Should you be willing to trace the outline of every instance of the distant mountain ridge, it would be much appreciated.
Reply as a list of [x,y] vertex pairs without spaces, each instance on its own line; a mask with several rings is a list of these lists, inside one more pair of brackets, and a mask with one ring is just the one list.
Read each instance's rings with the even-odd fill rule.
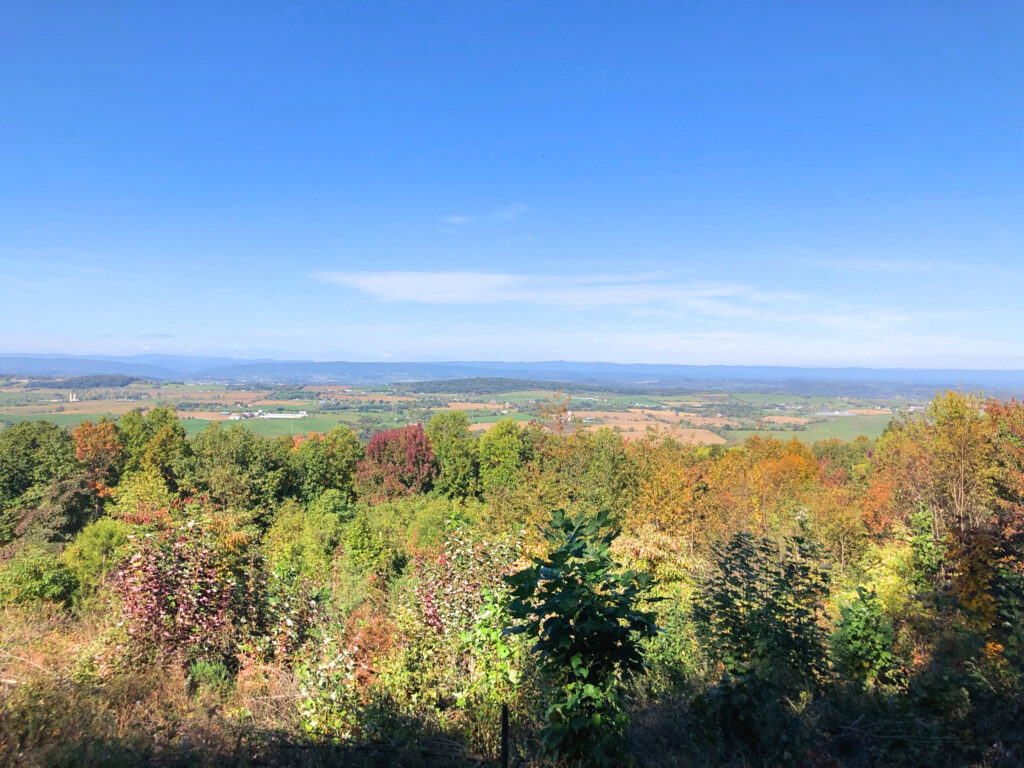
[[289,361],[169,355],[99,356],[0,354],[0,374],[38,376],[75,376],[117,374],[167,380],[290,383],[341,383],[368,385],[479,378],[504,378],[637,387],[682,387],[728,390],[731,386],[747,390],[756,383],[791,388],[796,382],[883,384],[919,388],[956,387],[982,389],[993,394],[1024,392],[1024,370],[912,369],[885,368],[653,364],[552,361],[529,362],[487,361],[414,362]]

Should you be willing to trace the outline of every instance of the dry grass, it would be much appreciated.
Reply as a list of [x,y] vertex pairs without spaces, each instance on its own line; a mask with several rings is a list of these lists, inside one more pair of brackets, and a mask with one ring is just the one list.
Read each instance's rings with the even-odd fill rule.
[[647,436],[648,430],[653,428],[656,432],[669,435],[685,444],[724,444],[727,440],[707,429],[691,427],[683,423],[700,424],[694,419],[702,419],[705,426],[723,426],[727,421],[680,412],[636,408],[625,411],[581,411],[576,414],[577,419],[594,418],[596,422],[581,422],[584,429],[598,429],[602,427],[608,427],[620,433],[627,440],[641,439]]
[[378,393],[358,392],[345,391],[351,388],[343,385],[322,385],[324,386],[308,387],[304,390],[316,396],[333,398],[341,402],[375,402],[382,401],[391,403],[406,402],[415,402],[416,398],[409,396],[386,395]]
[[[152,408],[154,403],[147,401],[120,401],[108,399],[100,400],[85,400],[73,402],[67,402],[66,397],[63,402],[45,403],[39,403],[6,407],[1,410],[5,414],[17,416],[46,415],[57,413],[70,414],[89,414],[98,412],[122,415],[140,407],[145,408]],[[56,410],[62,408],[61,412]]]
[[[580,429],[591,431],[606,427],[614,430],[626,440],[638,440],[646,438],[649,430],[653,429],[658,434],[668,435],[682,443],[690,445],[707,445],[726,444],[726,439],[707,429],[690,427],[683,423],[691,420],[674,412],[645,409],[631,409],[627,411],[578,411],[574,413],[575,420],[568,425],[567,433]],[[472,432],[484,432],[495,425],[498,421],[489,421],[469,425]],[[593,418],[597,421],[590,422],[582,421],[587,418]]]
[[712,427],[719,428],[727,426],[737,428],[741,426],[739,422],[725,417],[711,417],[702,415],[688,411],[663,411],[648,409],[632,409],[654,417],[658,414],[670,415],[678,419],[685,420],[699,427]]
[[[652,427],[658,434],[666,434],[681,443],[688,445],[715,445],[726,444],[726,439],[708,430],[680,427]],[[637,426],[621,428],[617,431],[628,441],[633,440],[642,440],[648,436],[648,427]]]
[[58,610],[37,612],[7,608],[0,623],[0,764],[28,766],[168,763],[217,764],[217,756],[239,752],[243,744],[255,755],[261,731],[278,732],[296,722],[295,707],[299,692],[291,674],[279,668],[254,666],[243,670],[235,690],[225,700],[213,694],[190,695],[182,667],[138,669],[118,666],[112,659],[111,626],[99,616],[76,619]]
[[[379,768],[385,766],[419,766],[433,768],[474,764],[460,744],[429,735],[405,743],[335,744],[309,739],[299,729],[300,686],[291,669],[241,656],[234,688],[227,692],[191,690],[181,665],[139,667],[119,666],[111,641],[113,626],[100,615],[77,619],[63,612],[6,609],[0,612],[0,765],[28,768],[107,766],[118,768],[146,766],[217,768],[272,766]],[[360,637],[373,647],[390,642],[386,628],[371,623]]]
[[153,399],[171,401],[186,400],[196,402],[210,402],[228,406],[238,403],[250,404],[267,397],[271,394],[271,390],[251,390],[243,391],[239,390],[205,389],[201,387],[191,387],[171,392],[161,388],[150,388],[145,390]]
[[762,417],[761,421],[763,422],[777,424],[787,424],[802,425],[808,423],[811,419],[800,417],[779,415],[779,416],[772,415],[768,416]]

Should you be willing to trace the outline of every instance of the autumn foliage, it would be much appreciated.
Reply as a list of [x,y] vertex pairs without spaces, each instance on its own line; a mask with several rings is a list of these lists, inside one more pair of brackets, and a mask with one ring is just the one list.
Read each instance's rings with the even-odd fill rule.
[[72,432],[75,448],[75,455],[98,489],[103,489],[114,480],[123,460],[123,449],[116,424],[104,419],[95,424],[89,421],[84,421]]
[[[479,435],[462,412],[378,433],[365,444],[346,426],[298,438],[264,439],[241,425],[215,424],[188,438],[172,410],[160,407],[66,430],[45,422],[16,424],[0,434],[0,762],[31,765],[147,762],[208,765],[291,764],[299,753],[312,764],[439,765],[497,762],[502,706],[508,706],[514,750],[524,765],[541,765],[542,747],[587,765],[599,740],[618,764],[672,765],[1005,766],[1024,762],[1024,404],[944,391],[926,407],[897,416],[878,440],[802,442],[757,434],[734,446],[690,446],[656,434],[630,443],[613,430],[559,430],[507,419]],[[552,645],[543,664],[532,642],[506,630],[548,620],[586,647],[616,622],[580,619],[581,595],[602,606],[612,561],[649,574],[651,625],[633,648],[636,663],[595,677],[590,658]],[[519,571],[555,586],[540,607],[518,601],[503,576]],[[615,531],[594,559],[581,542],[550,539],[554,519],[573,528]]]
[[426,434],[419,423],[396,429],[380,432],[372,437],[366,448],[366,457],[358,466],[356,473],[356,482],[360,495],[372,502],[381,502],[424,492],[428,489],[437,472],[433,452]]

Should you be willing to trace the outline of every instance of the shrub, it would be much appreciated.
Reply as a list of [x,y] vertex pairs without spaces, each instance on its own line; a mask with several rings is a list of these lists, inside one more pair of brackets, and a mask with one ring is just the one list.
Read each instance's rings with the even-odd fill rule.
[[[465,690],[487,684],[476,677],[482,663],[489,663],[493,659],[474,659],[475,652],[471,644],[491,645],[493,625],[497,616],[506,614],[507,586],[503,580],[517,557],[517,548],[507,540],[482,540],[463,528],[457,528],[446,535],[443,551],[435,555],[418,554],[411,560],[411,579],[404,584],[397,611],[400,627],[411,640],[406,652],[414,659],[431,659],[421,672],[403,680],[404,692],[395,692],[400,697],[425,695],[430,690],[436,690],[442,697],[453,696],[459,700],[465,699]],[[507,657],[506,637],[492,649],[503,658]]]
[[712,656],[720,661],[730,675],[753,675],[788,692],[815,689],[828,674],[825,630],[822,626],[823,601],[827,594],[827,580],[818,565],[819,547],[800,537],[786,540],[784,547],[765,539],[757,541],[748,533],[736,533],[725,546],[716,549],[717,567],[697,601],[696,612]]
[[683,691],[697,679],[706,679],[707,660],[701,649],[692,609],[695,590],[695,570],[705,562],[691,553],[684,538],[660,530],[648,523],[639,527],[633,535],[624,534],[616,540],[613,551],[620,559],[627,560],[636,568],[654,576],[657,581],[653,594],[664,599],[654,605],[658,625],[662,631],[644,642],[645,673],[637,686],[637,692],[655,699]]
[[815,765],[808,753],[813,740],[803,716],[812,697],[806,691],[792,698],[780,694],[777,688],[755,676],[732,676],[727,674],[694,703],[697,735],[705,749],[706,765],[745,766],[778,766]]
[[358,574],[368,576],[371,582],[380,587],[385,586],[405,568],[406,558],[404,550],[395,531],[387,527],[374,525],[368,510],[361,510],[346,526],[342,539],[342,546],[347,564]]
[[234,677],[223,663],[214,661],[196,660],[189,665],[188,670],[187,681],[190,692],[195,694],[201,691],[207,691],[218,697],[226,697],[234,687]]
[[894,631],[891,621],[884,614],[881,602],[875,593],[858,586],[856,599],[840,607],[840,619],[832,638],[833,657],[840,673],[847,679],[854,681],[868,688],[877,681],[887,681],[894,665],[893,645],[894,641]]
[[696,679],[705,677],[705,658],[701,651],[693,616],[688,591],[678,586],[671,592],[667,592],[663,586],[656,593],[666,599],[657,606],[656,616],[661,632],[644,641],[645,674],[639,682],[640,690],[652,697],[658,697],[682,690]]
[[935,531],[935,516],[933,511],[920,504],[909,516],[910,538],[910,544],[918,585],[922,587],[928,586],[930,581],[939,571],[942,566],[945,552],[945,548],[938,540]]
[[437,551],[443,546],[448,533],[457,527],[472,527],[488,511],[484,504],[476,500],[461,501],[432,495],[411,497],[378,504],[366,509],[364,513],[373,528],[382,531],[387,530],[406,544],[410,551],[423,550]]
[[514,591],[507,611],[517,624],[506,631],[513,634],[525,633],[536,640],[532,648],[548,691],[543,736],[544,749],[555,759],[592,765],[619,765],[628,760],[624,734],[629,718],[624,705],[625,683],[642,669],[641,640],[657,633],[653,614],[637,608],[655,582],[649,575],[630,570],[622,571],[608,550],[620,531],[610,528],[610,513],[603,511],[588,519],[583,513],[571,519],[561,510],[553,512],[544,534],[553,549],[546,558],[534,560],[534,565],[506,578]]
[[333,488],[328,488],[309,502],[308,508],[309,514],[320,516],[333,515],[343,522],[347,522],[353,516],[353,510],[346,495],[340,490]]
[[129,655],[144,657],[154,654],[163,659],[182,657],[186,661],[202,658],[226,660],[232,656],[235,646],[232,629],[246,627],[249,617],[245,614],[260,607],[249,586],[237,578],[230,557],[218,547],[215,538],[196,523],[190,522],[157,536],[151,535],[136,540],[134,550],[116,573],[112,586],[121,603],[122,625],[130,640]]
[[6,563],[0,571],[0,604],[23,604],[36,602],[69,603],[78,584],[77,579],[57,557],[47,552],[38,550],[27,550],[18,554]]
[[74,541],[61,555],[61,559],[77,579],[79,586],[79,596],[83,597],[93,592],[98,587],[106,573],[117,564],[129,540],[130,527],[121,521],[111,518],[101,518],[82,529]]
[[[295,501],[286,502],[278,510],[271,525],[263,538],[264,551],[271,570],[287,582],[302,577],[318,584],[326,583],[330,575],[331,562],[342,535],[343,526],[341,517],[334,509],[330,499],[324,499],[323,503],[315,502],[305,509]],[[328,491],[324,495],[339,493],[336,491]]]
[[352,740],[361,735],[360,724],[362,719],[361,706],[356,685],[356,662],[351,653],[339,638],[324,635],[322,639],[323,649],[318,659],[298,666],[296,671],[300,688],[299,715],[299,726],[303,732],[317,738],[340,742]]

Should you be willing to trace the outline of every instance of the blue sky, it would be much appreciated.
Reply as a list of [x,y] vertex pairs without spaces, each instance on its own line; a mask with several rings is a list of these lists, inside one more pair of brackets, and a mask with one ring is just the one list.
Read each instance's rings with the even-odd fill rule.
[[1024,4],[1017,2],[518,2],[42,3],[25,1],[0,4],[0,352],[132,353],[163,352],[333,360],[552,359],[647,362],[1024,368]]

